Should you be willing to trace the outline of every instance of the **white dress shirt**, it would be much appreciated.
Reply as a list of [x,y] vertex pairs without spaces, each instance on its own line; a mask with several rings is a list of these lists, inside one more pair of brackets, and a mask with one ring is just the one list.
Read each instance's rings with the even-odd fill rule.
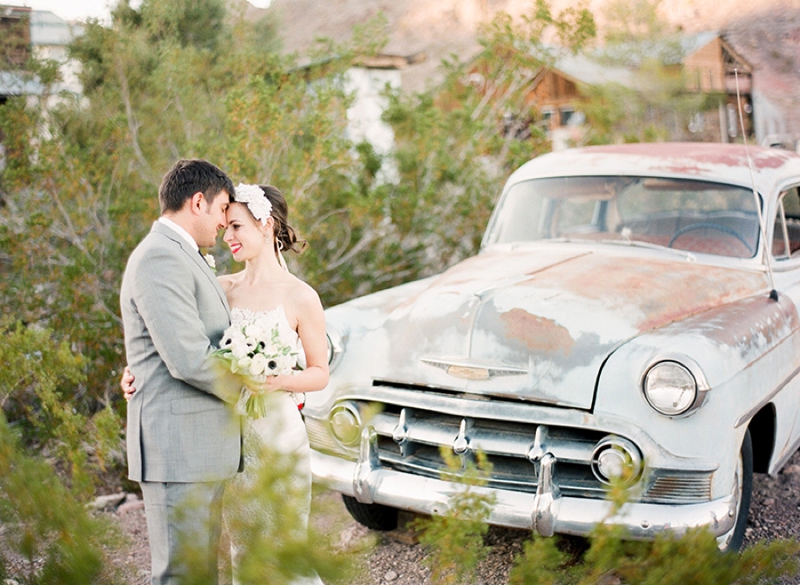
[[183,228],[173,221],[161,215],[157,221],[167,226],[179,234],[182,238],[186,240],[194,250],[199,251],[199,246],[191,235]]

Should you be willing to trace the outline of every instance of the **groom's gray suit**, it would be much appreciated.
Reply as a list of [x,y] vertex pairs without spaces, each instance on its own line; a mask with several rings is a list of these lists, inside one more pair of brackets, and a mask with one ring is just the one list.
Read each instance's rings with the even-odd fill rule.
[[[147,508],[149,494],[152,505],[147,509],[151,550],[156,554],[175,545],[172,524],[157,517],[152,523],[161,523],[163,529],[151,528],[151,514],[166,513],[176,503],[167,496],[153,495],[152,486],[183,489],[194,484],[201,486],[217,485],[213,505],[218,505],[224,480],[232,477],[241,467],[241,422],[231,405],[238,397],[240,386],[232,376],[221,378],[209,357],[229,324],[229,307],[223,291],[205,260],[180,234],[165,224],[156,221],[151,231],[130,256],[122,283],[120,297],[128,364],[135,377],[136,391],[128,404],[127,443],[129,478],[142,483]],[[169,574],[171,569],[153,566],[153,583],[172,583],[172,576],[156,577],[159,570]]]

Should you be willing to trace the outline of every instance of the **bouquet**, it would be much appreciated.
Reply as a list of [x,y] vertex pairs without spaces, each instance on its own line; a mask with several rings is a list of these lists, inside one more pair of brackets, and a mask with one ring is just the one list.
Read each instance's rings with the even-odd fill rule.
[[243,377],[243,399],[245,413],[252,418],[259,418],[266,415],[266,395],[255,390],[270,375],[290,374],[296,366],[298,353],[296,349],[282,341],[279,328],[275,325],[271,326],[264,320],[257,318],[244,323],[231,325],[224,333],[219,348],[214,353],[229,366],[230,371]]

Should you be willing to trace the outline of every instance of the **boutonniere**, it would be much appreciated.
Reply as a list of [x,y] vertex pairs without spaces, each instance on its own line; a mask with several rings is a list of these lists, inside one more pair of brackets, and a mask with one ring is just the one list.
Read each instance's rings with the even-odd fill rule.
[[216,273],[216,268],[215,257],[211,254],[206,254],[205,253],[204,258],[206,262],[212,271],[212,272]]

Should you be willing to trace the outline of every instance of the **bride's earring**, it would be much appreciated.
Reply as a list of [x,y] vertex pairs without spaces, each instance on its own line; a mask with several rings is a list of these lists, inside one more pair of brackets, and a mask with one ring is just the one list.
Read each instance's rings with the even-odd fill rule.
[[278,240],[278,250],[281,251],[284,249],[284,246],[282,241],[280,240]]

